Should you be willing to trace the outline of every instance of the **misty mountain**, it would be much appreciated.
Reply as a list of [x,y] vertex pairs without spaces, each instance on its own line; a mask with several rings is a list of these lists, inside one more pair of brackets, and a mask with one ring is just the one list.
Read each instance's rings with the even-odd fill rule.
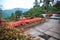
[[13,9],[3,10],[3,17],[5,17],[10,16],[13,11],[14,14],[16,10],[21,10],[23,13],[29,10],[30,9],[24,8],[15,8]]

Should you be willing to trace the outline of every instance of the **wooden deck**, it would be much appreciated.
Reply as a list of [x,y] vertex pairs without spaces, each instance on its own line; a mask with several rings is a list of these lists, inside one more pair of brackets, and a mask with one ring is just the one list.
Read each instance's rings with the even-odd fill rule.
[[30,26],[32,27],[26,29],[25,32],[26,34],[29,33],[35,36],[44,35],[49,35],[51,37],[47,40],[60,40],[60,24],[58,20],[50,19],[49,20],[42,24],[40,24],[34,27]]

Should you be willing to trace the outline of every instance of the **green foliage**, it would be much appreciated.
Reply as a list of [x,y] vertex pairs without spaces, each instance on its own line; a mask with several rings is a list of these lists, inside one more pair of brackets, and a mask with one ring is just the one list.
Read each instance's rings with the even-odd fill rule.
[[16,10],[15,12],[16,18],[18,16],[19,18],[22,14],[22,11],[18,10]]
[[54,5],[57,7],[59,7],[60,5],[60,1],[56,1],[58,2]]
[[57,9],[55,7],[51,6],[49,2],[51,1],[53,3],[54,0],[42,0],[44,1],[44,5],[46,6],[42,6],[46,9],[46,13],[51,13],[53,11],[57,11]]
[[48,13],[50,13],[54,11],[57,11],[57,8],[53,6],[49,6],[49,8],[47,12]]
[[12,19],[13,21],[16,16],[15,13],[12,13],[10,17],[11,17],[11,21]]
[[10,17],[9,15],[7,18],[4,18],[8,21],[15,21],[13,20],[17,21],[18,20],[21,15],[22,17],[23,12],[22,14],[22,11],[18,10],[16,10],[14,14],[13,12]]
[[50,0],[43,0],[44,2],[44,4],[47,11],[49,7],[49,4]]
[[12,21],[14,17],[14,13],[12,13],[10,17],[11,17],[11,19]]
[[16,17],[17,21],[19,17],[22,16],[23,13],[21,12],[23,11],[17,10],[15,12]]
[[3,19],[6,19],[4,20],[11,21],[11,17],[9,16]]
[[38,2],[38,0],[35,0],[35,1],[34,5],[35,3],[34,7],[36,8],[40,6]]
[[56,11],[60,11],[60,1],[56,1],[58,2],[54,5],[58,10]]
[[49,9],[53,11],[57,11],[57,8],[53,6],[50,6]]
[[15,15],[16,14],[12,13],[11,16],[9,16],[5,18],[4,19],[8,21],[13,21],[15,17]]
[[28,11],[24,13],[24,16],[27,17],[27,16],[32,17],[43,17],[42,14],[47,13],[52,13],[53,11],[57,11],[57,8],[53,6],[49,6],[49,9],[47,11],[44,7],[40,7],[34,8],[35,7],[32,8]]
[[40,14],[44,14],[46,10],[42,7],[37,7],[39,8],[32,8],[28,11],[25,13],[24,14],[25,16],[36,17],[41,17],[43,16]]

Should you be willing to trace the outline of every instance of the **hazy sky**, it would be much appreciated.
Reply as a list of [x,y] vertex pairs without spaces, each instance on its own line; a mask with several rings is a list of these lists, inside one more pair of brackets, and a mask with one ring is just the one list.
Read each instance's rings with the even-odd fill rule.
[[[0,6],[2,4],[3,5],[3,9],[7,9],[18,8],[29,8],[33,7],[34,3],[35,0],[0,0]],[[40,0],[38,0],[38,1],[39,1]],[[55,1],[56,1],[57,0],[55,0]]]
[[33,7],[34,3],[34,0],[0,0],[0,4],[2,4],[4,9],[8,9],[17,8],[29,8]]

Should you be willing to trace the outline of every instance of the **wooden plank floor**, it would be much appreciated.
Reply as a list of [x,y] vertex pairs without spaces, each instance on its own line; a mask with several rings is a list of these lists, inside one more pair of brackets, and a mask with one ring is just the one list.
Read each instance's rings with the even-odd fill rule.
[[52,37],[48,39],[51,40],[58,40],[59,39],[60,40],[60,24],[58,20],[50,19],[49,20],[42,24],[38,25],[34,27],[27,28],[25,32],[26,33],[30,33],[35,36],[42,35],[46,34],[51,36]]

